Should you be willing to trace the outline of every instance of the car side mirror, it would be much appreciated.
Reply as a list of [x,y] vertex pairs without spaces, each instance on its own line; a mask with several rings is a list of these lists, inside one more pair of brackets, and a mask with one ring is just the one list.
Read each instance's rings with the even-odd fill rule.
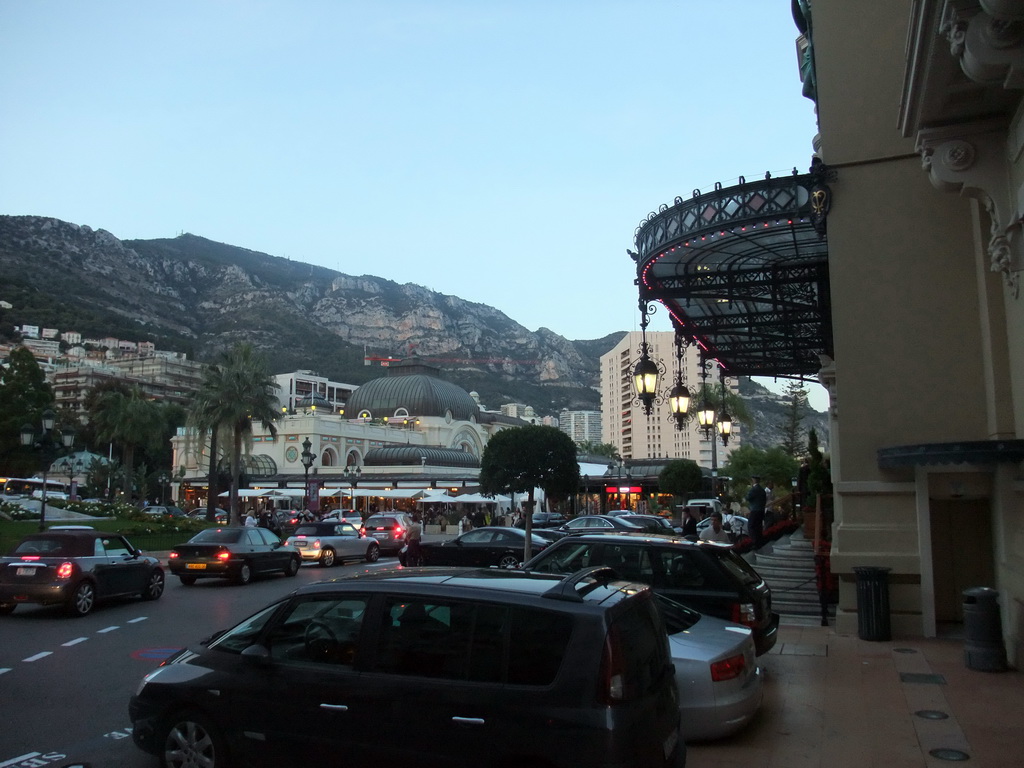
[[241,652],[241,656],[245,662],[257,666],[268,666],[270,663],[270,654],[268,649],[264,645],[255,644],[248,647]]

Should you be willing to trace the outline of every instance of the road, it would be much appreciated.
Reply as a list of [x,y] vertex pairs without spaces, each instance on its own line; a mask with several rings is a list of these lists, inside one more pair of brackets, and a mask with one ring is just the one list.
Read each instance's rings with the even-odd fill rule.
[[21,605],[11,616],[0,617],[0,700],[4,701],[0,743],[0,768],[39,768],[83,764],[96,768],[156,768],[157,759],[140,751],[131,740],[127,703],[143,676],[158,666],[160,661],[175,650],[231,626],[299,586],[369,567],[375,568],[398,564],[394,558],[383,558],[376,565],[350,564],[329,569],[305,564],[296,577],[271,576],[241,587],[222,580],[199,581],[194,587],[182,587],[176,578],[169,577],[163,597],[155,602],[128,600],[101,604],[84,618],[67,618],[60,609]]

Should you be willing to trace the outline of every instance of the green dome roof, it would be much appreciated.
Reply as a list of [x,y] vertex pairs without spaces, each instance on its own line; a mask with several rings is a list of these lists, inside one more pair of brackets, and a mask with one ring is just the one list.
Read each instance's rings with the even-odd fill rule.
[[467,421],[479,413],[479,407],[467,391],[452,383],[433,376],[421,373],[403,373],[398,367],[393,374],[383,378],[373,380],[359,387],[349,398],[345,405],[346,418],[356,418],[362,411],[368,411],[374,419],[393,416],[400,409],[404,409],[410,417],[425,416],[443,417],[450,410],[453,419]]

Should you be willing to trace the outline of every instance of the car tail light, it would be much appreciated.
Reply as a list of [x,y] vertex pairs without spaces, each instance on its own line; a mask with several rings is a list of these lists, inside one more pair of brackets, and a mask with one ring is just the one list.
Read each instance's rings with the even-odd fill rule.
[[401,536],[404,532],[402,527],[398,525],[397,524],[394,530],[394,536],[397,537]]
[[312,546],[315,550],[321,548],[321,543],[318,539],[313,541]]
[[21,558],[22,561],[36,561],[40,560],[40,556],[36,555],[29,555],[23,556]]
[[168,556],[169,559],[175,559],[181,556],[175,551],[171,551]]
[[74,566],[72,562],[63,562],[56,570],[57,578],[64,579],[70,578],[74,570]]
[[218,552],[216,556],[217,559],[223,561],[231,559],[231,552],[226,550]]
[[364,526],[360,527],[360,532],[361,536],[365,537],[366,535],[366,528],[367,527]]
[[756,626],[757,620],[754,605],[750,603],[733,603],[730,618],[732,622],[752,627]]
[[737,677],[743,672],[746,663],[744,655],[739,655],[715,662],[710,665],[711,677],[714,682],[726,681]]
[[606,636],[600,668],[598,697],[602,704],[614,704],[622,701],[625,697],[625,682],[623,664],[622,660],[623,656],[620,640],[613,627]]

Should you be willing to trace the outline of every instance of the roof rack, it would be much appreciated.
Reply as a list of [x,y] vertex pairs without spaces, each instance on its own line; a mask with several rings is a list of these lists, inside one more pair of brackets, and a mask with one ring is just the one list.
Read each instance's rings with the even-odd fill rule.
[[559,583],[547,591],[543,593],[543,597],[575,602],[584,602],[581,594],[576,590],[576,586],[584,580],[591,579],[593,583],[582,592],[585,593],[599,586],[605,586],[611,581],[618,578],[618,574],[612,567],[604,565],[589,566],[563,578]]

